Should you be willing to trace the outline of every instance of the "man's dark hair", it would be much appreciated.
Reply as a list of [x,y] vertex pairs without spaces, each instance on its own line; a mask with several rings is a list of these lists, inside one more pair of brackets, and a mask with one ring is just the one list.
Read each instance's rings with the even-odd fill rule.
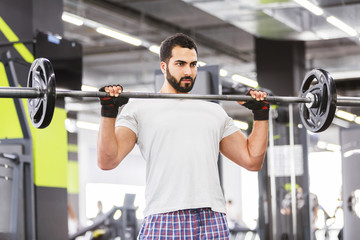
[[197,47],[193,39],[186,35],[181,33],[176,33],[176,34],[167,38],[161,43],[160,48],[160,60],[167,63],[171,57],[172,50],[175,46],[179,46],[183,48],[195,49],[195,50],[198,55],[198,52]]

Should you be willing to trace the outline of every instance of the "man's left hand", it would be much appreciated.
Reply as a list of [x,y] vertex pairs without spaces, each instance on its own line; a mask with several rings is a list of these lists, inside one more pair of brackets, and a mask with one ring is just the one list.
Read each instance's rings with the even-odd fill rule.
[[267,94],[266,92],[251,89],[244,95],[249,95],[254,99],[246,102],[242,101],[239,101],[238,103],[253,111],[254,116],[254,120],[260,120],[258,121],[264,120],[268,120],[269,110],[269,102],[263,100],[266,98]]

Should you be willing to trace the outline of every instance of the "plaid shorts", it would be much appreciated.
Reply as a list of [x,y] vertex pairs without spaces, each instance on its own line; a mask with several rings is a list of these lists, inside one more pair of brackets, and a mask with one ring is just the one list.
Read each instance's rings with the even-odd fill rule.
[[229,231],[225,214],[213,211],[209,208],[202,208],[200,209],[190,209],[151,215],[145,217],[140,230],[138,238],[140,240],[166,240],[170,239],[175,240],[201,240],[209,239],[224,240],[229,240]]

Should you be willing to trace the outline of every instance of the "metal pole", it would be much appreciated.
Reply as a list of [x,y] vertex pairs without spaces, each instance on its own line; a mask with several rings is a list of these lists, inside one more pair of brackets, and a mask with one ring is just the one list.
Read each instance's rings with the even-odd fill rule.
[[271,197],[270,203],[272,204],[267,203],[270,205],[271,213],[271,227],[272,231],[270,230],[272,234],[272,238],[270,239],[278,239],[277,234],[278,229],[277,228],[277,209],[276,204],[277,206],[276,197],[276,177],[275,160],[274,145],[275,147],[274,140],[274,134],[273,113],[274,109],[270,108],[269,115],[269,137],[268,158],[268,175],[270,179],[270,199]]
[[338,96],[337,99],[337,104],[335,105],[340,106],[360,106],[360,98],[358,97],[348,97]]
[[294,154],[294,128],[293,109],[293,105],[289,103],[289,137],[290,157],[290,166],[291,172],[290,170],[291,188],[291,200],[292,206],[291,204],[292,219],[293,239],[293,240],[297,240],[297,201],[296,194],[297,196],[296,181],[296,173],[295,169],[296,161]]

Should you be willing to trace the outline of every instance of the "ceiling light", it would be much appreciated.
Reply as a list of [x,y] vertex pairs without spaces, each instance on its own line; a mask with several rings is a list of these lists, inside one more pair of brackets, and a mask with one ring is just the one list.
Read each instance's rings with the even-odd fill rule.
[[337,144],[329,143],[322,141],[318,141],[317,143],[317,147],[320,149],[325,149],[329,151],[339,151],[341,150],[341,146]]
[[67,119],[69,118],[65,119],[65,127],[67,131],[71,133],[75,133],[77,129],[76,126],[76,120],[72,119]]
[[319,16],[324,14],[324,11],[320,8],[309,1],[305,0],[293,0],[296,2],[300,5],[308,10],[314,14]]
[[360,117],[356,117],[354,121],[355,123],[360,124]]
[[122,214],[122,213],[119,209],[117,210],[116,210],[113,216],[113,219],[116,220],[120,219],[120,218]]
[[359,78],[360,76],[360,71],[355,70],[353,71],[345,71],[335,72],[331,72],[331,77],[332,75],[333,79],[337,80],[338,79],[346,79]]
[[228,71],[224,69],[221,68],[219,71],[219,75],[222,77],[226,77],[228,75]]
[[247,78],[237,74],[233,74],[235,75],[232,75],[232,80],[236,81],[240,83],[254,88],[258,88],[258,86],[259,86],[257,81]]
[[332,124],[334,124],[341,127],[345,128],[349,128],[350,126],[350,122],[347,121],[336,117],[335,116],[332,122]]
[[76,127],[82,129],[97,131],[99,130],[99,124],[95,123],[88,122],[82,121],[76,121]]
[[141,40],[125,34],[119,32],[108,28],[103,27],[100,27],[96,28],[96,31],[107,36],[120,40],[127,43],[131,44],[135,46],[139,46],[143,43],[142,42]]
[[243,130],[247,130],[249,126],[248,127],[248,123],[242,121],[236,120],[234,120],[234,125],[240,129]]
[[348,121],[353,121],[355,120],[357,116],[354,114],[341,110],[337,110],[335,114],[338,117],[344,119]]
[[79,26],[83,25],[84,23],[83,19],[78,16],[65,12],[63,12],[62,16],[62,20],[69,23]]
[[150,51],[159,55],[160,53],[160,47],[156,45],[151,45],[149,48]]
[[318,141],[317,143],[317,147],[320,149],[325,149],[327,144],[326,142],[322,141]]
[[328,143],[326,147],[326,150],[332,151],[336,152],[341,150],[341,146],[337,144],[334,144]]
[[207,63],[202,61],[198,61],[197,63],[199,67],[202,67],[206,65]]
[[336,27],[343,31],[349,35],[353,37],[357,36],[357,32],[356,30],[345,23],[337,18],[333,16],[330,16],[326,18],[327,21]]
[[86,85],[82,85],[81,88],[82,91],[98,91],[98,88],[93,86]]
[[344,153],[344,157],[346,158],[351,156],[355,154],[360,154],[360,149],[352,149],[354,150],[350,150]]

